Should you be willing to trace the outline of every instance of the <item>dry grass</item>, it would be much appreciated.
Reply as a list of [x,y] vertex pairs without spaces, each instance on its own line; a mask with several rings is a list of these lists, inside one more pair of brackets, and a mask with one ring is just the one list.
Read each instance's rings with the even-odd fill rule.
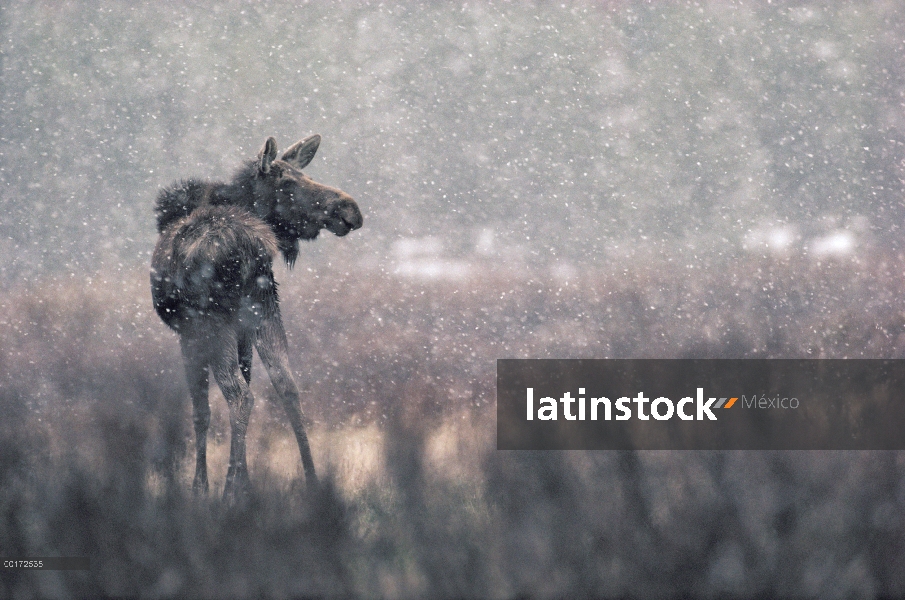
[[255,493],[244,511],[220,504],[229,434],[224,401],[217,390],[210,395],[214,414],[209,459],[214,494],[200,501],[187,495],[192,468],[189,406],[175,339],[151,312],[144,272],[89,283],[50,281],[0,296],[0,407],[0,540],[5,554],[91,555],[91,572],[2,573],[3,597],[111,595],[169,597],[540,597],[820,595],[891,596],[905,593],[905,553],[902,549],[905,462],[902,453],[634,452],[501,452],[495,451],[494,360],[505,357],[901,357],[905,348],[905,257],[879,256],[823,264],[750,258],[728,260],[690,275],[680,266],[650,262],[635,271],[588,271],[571,278],[481,270],[478,276],[455,282],[421,282],[359,272],[353,264],[304,265],[280,277],[292,357],[312,427],[312,448],[327,485],[320,494],[306,493],[300,483],[298,452],[257,362],[253,382],[257,403],[250,430],[249,457]]

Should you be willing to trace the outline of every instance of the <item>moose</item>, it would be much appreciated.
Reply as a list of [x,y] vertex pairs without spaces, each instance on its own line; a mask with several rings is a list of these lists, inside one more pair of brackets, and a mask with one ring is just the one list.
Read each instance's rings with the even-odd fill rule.
[[322,138],[314,134],[294,144],[278,159],[275,138],[268,138],[256,159],[244,162],[229,183],[188,179],[161,190],[156,199],[157,228],[160,236],[152,256],[150,281],[154,308],[163,322],[178,333],[192,405],[196,447],[196,466],[192,489],[197,495],[208,492],[206,450],[210,416],[208,397],[209,369],[228,403],[231,432],[230,456],[223,498],[232,499],[248,493],[250,486],[246,456],[246,433],[254,401],[250,388],[253,347],[266,368],[289,419],[297,441],[308,488],[318,485],[297,388],[289,367],[287,340],[279,308],[277,286],[273,272],[273,260],[279,250],[290,269],[298,256],[300,240],[314,240],[323,228],[340,237],[362,226],[363,216],[356,202],[343,191],[313,181],[301,171],[312,161]]

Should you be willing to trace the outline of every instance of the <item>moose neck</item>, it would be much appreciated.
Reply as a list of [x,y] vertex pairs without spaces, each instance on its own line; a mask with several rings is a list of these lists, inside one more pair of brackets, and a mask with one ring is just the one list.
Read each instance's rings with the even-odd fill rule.
[[216,189],[214,203],[240,206],[264,221],[271,227],[277,239],[279,249],[289,267],[293,266],[299,252],[299,237],[297,232],[289,228],[278,219],[273,210],[273,200],[270,196],[271,191],[268,186],[262,183],[257,161],[252,160],[245,163],[238,171],[231,182]]

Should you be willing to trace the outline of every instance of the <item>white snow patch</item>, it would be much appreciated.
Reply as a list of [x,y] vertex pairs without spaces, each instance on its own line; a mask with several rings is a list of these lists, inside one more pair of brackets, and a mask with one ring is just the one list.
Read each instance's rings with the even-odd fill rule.
[[471,273],[471,265],[463,261],[438,259],[417,259],[398,263],[393,273],[405,277],[438,280],[442,279],[449,280],[456,280],[466,278]]
[[845,230],[836,230],[822,237],[816,238],[811,241],[809,245],[809,252],[815,256],[819,257],[832,256],[844,256],[849,254],[854,250],[856,240],[854,235],[851,231]]
[[767,252],[773,254],[785,254],[789,252],[793,246],[800,238],[798,230],[794,226],[782,225],[777,226],[771,226],[754,229],[748,232],[743,241],[743,249],[753,252]]
[[464,261],[443,257],[443,241],[438,238],[429,236],[421,238],[403,238],[396,241],[392,246],[392,252],[395,258],[395,266],[393,273],[400,276],[421,279],[442,280],[455,280],[465,278],[471,272],[471,265]]
[[393,243],[392,247],[392,251],[397,260],[403,260],[421,256],[438,256],[443,250],[443,243],[439,238],[429,236],[420,238],[402,238]]

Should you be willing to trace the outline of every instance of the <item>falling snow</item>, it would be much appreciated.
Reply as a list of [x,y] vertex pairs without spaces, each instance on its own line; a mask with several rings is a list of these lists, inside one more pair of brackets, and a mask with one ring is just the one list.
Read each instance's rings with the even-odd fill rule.
[[[905,61],[905,5],[899,2],[467,2],[54,2],[40,0],[0,5],[0,512],[0,551],[92,554],[93,578],[0,579],[0,596],[373,597],[898,597],[904,594],[905,461],[901,453],[665,453],[505,454],[493,447],[496,358],[902,358],[905,354]],[[322,473],[335,473],[336,494],[311,507],[289,492],[296,463],[288,458],[285,479],[268,471],[285,446],[258,361],[253,385],[263,407],[249,429],[253,480],[261,489],[259,518],[240,535],[229,534],[235,515],[158,489],[179,490],[191,427],[178,343],[153,314],[146,277],[156,234],[152,204],[159,189],[183,178],[226,179],[272,135],[285,146],[316,131],[324,139],[307,175],[352,194],[365,216],[363,229],[305,245],[293,270],[277,267],[291,361],[312,426],[312,447]],[[224,453],[224,402],[213,393],[212,453]]]

